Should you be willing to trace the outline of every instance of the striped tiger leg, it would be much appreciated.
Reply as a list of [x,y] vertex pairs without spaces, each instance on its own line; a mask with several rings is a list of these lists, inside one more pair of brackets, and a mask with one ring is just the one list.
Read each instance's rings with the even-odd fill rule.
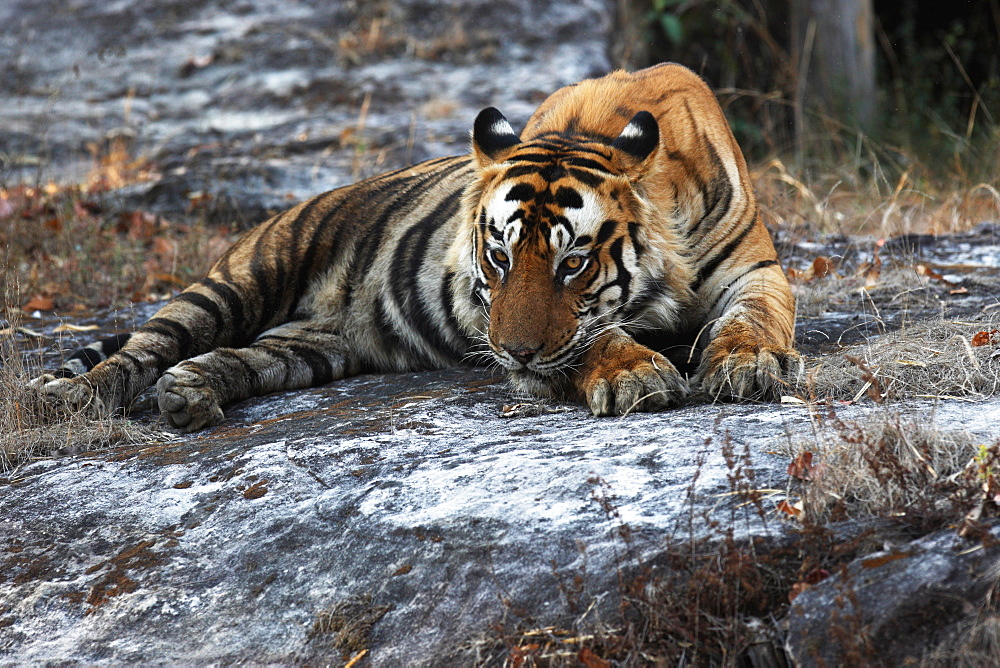
[[205,354],[183,361],[166,371],[157,383],[157,399],[162,415],[171,426],[186,431],[193,431],[217,424],[224,418],[222,406],[249,397],[280,391],[321,385],[358,371],[350,368],[344,340],[334,327],[319,321],[306,320],[287,323],[267,331],[246,348],[219,348]]
[[662,355],[638,343],[620,328],[615,327],[599,335],[597,339],[582,355],[574,380],[580,398],[584,399],[595,416],[623,415],[631,412],[661,410],[677,403],[689,393],[688,385],[671,362]]
[[712,338],[703,351],[697,378],[703,390],[715,398],[777,400],[795,377],[803,373],[803,360],[793,348],[794,330],[794,301],[780,267],[776,263],[756,270],[727,288],[725,310],[712,327]]
[[[74,353],[56,374],[46,373],[30,381],[29,386],[41,394],[48,404],[76,411],[82,411],[94,418],[109,416],[127,409],[136,397],[154,382],[165,367],[183,358],[186,340],[190,336],[186,329],[173,320],[160,316],[168,312],[169,304],[148,323],[131,335],[114,337],[100,341]],[[193,349],[200,352],[208,347],[198,346]]]
[[182,360],[206,352],[219,345],[240,345],[251,340],[259,325],[243,315],[249,312],[235,282],[207,278],[191,286],[159,310],[150,320],[129,336],[113,337],[86,347],[70,357],[57,374],[44,374],[29,383],[51,404],[85,411],[93,417],[107,416],[128,408],[132,401],[156,380],[164,370]]

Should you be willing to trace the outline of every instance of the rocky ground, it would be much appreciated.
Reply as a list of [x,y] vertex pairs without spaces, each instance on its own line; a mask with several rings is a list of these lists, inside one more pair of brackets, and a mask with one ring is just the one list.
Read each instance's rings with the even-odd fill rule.
[[[1000,437],[1000,401],[936,398],[885,405],[723,405],[701,402],[661,414],[597,420],[578,407],[526,402],[485,372],[465,369],[421,374],[365,376],[320,388],[254,399],[234,407],[219,428],[183,438],[164,432],[159,442],[42,459],[0,478],[0,663],[337,663],[359,655],[372,665],[467,665],[495,660],[505,634],[554,627],[588,632],[622,628],[621,599],[638,577],[667,579],[677,545],[721,545],[728,531],[745,544],[780,546],[802,538],[802,528],[780,504],[793,500],[789,447],[836,437],[828,411],[844,423],[864,423],[889,414],[966,432],[985,445]],[[494,104],[518,124],[554,88],[609,69],[617,3],[608,1],[508,0],[295,3],[261,0],[100,3],[21,0],[0,5],[0,55],[0,151],[4,182],[85,179],[95,153],[118,138],[152,165],[145,180],[116,191],[121,206],[250,223],[296,199],[408,162],[465,150],[468,128],[478,109]],[[801,663],[846,661],[863,649],[870,660],[897,664],[967,630],[994,581],[1000,550],[987,534],[961,539],[948,527],[912,543],[909,533],[886,529],[844,571],[806,588],[779,620],[762,620],[761,642]],[[934,316],[989,323],[997,293],[997,228],[987,224],[963,236],[894,239],[878,251],[885,267],[927,265],[934,273],[910,290],[824,293],[803,281],[798,341],[809,354],[828,353]],[[778,243],[787,265],[804,271],[819,256],[836,259],[842,275],[856,275],[874,257],[874,239]],[[151,313],[143,308],[94,317],[103,332],[129,327]],[[61,319],[39,317],[25,324],[49,336]],[[837,526],[846,543],[870,528],[864,522]],[[747,490],[765,490],[761,507],[745,503]],[[155,426],[155,416],[138,410],[132,420]]]

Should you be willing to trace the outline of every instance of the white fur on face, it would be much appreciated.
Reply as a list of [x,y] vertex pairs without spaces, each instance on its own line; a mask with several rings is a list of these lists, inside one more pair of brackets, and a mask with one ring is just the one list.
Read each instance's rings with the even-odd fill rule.
[[508,227],[516,223],[518,226],[518,236],[520,233],[520,221],[507,222],[523,203],[516,200],[509,201],[506,199],[511,189],[518,184],[513,183],[508,187],[504,187],[499,190],[485,207],[487,218],[493,220],[496,227],[503,231],[505,242],[507,241],[508,231]]
[[595,236],[606,218],[604,211],[595,195],[587,189],[576,189],[583,202],[583,208],[570,208],[564,209],[563,214],[572,227],[576,237],[586,235]]

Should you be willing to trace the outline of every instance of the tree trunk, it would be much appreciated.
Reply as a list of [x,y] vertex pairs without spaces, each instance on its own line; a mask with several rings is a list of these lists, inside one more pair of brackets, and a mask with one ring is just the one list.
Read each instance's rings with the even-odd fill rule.
[[875,123],[875,54],[872,0],[792,0],[792,52],[798,72],[796,88],[796,134],[801,139],[808,131],[807,115],[818,112],[835,120],[866,132],[871,131]]

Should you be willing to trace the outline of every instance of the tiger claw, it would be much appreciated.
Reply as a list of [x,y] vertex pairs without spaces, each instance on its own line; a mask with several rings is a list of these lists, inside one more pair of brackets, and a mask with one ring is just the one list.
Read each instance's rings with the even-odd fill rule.
[[795,350],[764,345],[738,347],[726,353],[707,357],[709,361],[698,376],[702,390],[714,398],[745,400],[776,401],[794,385],[796,379],[802,375],[804,366],[803,358]]
[[82,377],[70,378],[57,377],[51,374],[46,373],[29,381],[27,385],[32,390],[36,392],[44,403],[55,408],[76,413],[83,413],[94,418],[105,416],[109,412],[104,404],[94,391],[93,386]]
[[634,412],[653,412],[663,410],[680,402],[690,391],[687,383],[672,364],[660,354],[654,354],[648,359],[636,360],[621,367],[609,377],[598,377],[589,383],[586,389],[586,401],[593,415],[599,417],[628,414]]

